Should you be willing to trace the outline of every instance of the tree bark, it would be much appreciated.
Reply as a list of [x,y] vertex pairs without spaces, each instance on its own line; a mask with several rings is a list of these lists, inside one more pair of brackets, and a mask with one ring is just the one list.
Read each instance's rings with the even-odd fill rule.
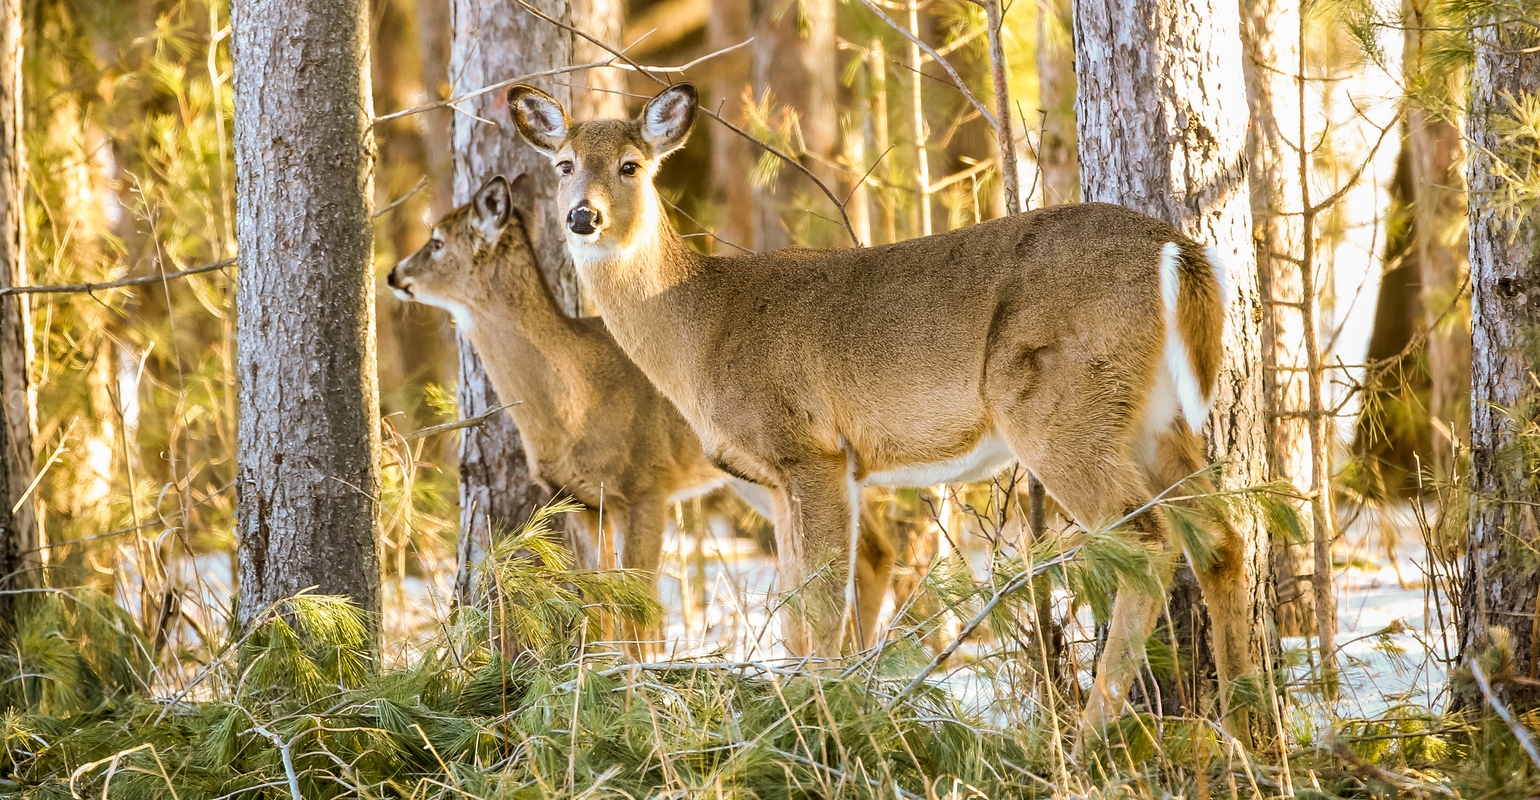
[[[1238,4],[1201,0],[1142,0],[1121,4],[1076,2],[1074,23],[1077,125],[1084,199],[1118,203],[1166,220],[1196,240],[1217,249],[1234,295],[1226,312],[1225,355],[1206,431],[1211,459],[1226,458],[1220,484],[1227,490],[1253,486],[1266,480],[1266,418],[1262,381],[1261,303],[1254,260],[1249,182],[1246,169],[1247,115],[1234,112],[1247,106],[1246,85],[1235,67],[1243,61]],[[1178,660],[1183,674],[1202,677],[1201,686],[1212,686],[1208,625],[1190,569],[1181,569],[1169,611],[1178,635]],[[1266,597],[1268,566],[1266,538],[1256,518],[1236,515],[1232,522],[1246,541],[1248,617],[1253,621],[1255,663],[1261,664],[1270,607]],[[1199,712],[1213,693],[1182,686],[1161,688],[1165,712],[1181,706]]]
[[[1460,169],[1464,148],[1456,124],[1414,102],[1407,108],[1407,148],[1410,155],[1414,240],[1420,274],[1428,366],[1431,379],[1429,413],[1434,422],[1434,450],[1428,454],[1428,464],[1444,476],[1452,476],[1456,444],[1468,440],[1471,336],[1468,318],[1462,312],[1443,316],[1463,289],[1469,270],[1467,259],[1468,244],[1464,225],[1464,188]],[[1432,88],[1444,100],[1457,96],[1459,73],[1434,75],[1422,63],[1438,22],[1428,19],[1429,0],[1408,0],[1403,74]]]
[[[0,418],[0,499],[0,577],[0,589],[12,589],[38,583],[39,543],[32,502],[19,503],[33,478],[33,398],[28,376],[31,335],[26,295],[0,297]],[[23,212],[25,160],[22,133],[22,5],[20,0],[0,0],[0,289],[26,284]],[[0,595],[0,626],[13,623],[13,595]]]
[[[626,90],[626,72],[611,68],[597,68],[574,74],[565,82],[579,88],[573,91],[569,111],[576,120],[596,117],[627,117]],[[623,46],[624,4],[619,0],[570,0],[570,15],[573,25],[618,50]],[[589,63],[610,58],[610,53],[585,39],[573,36],[571,63]]]
[[[1523,504],[1537,497],[1536,452],[1531,440],[1537,423],[1534,382],[1540,371],[1540,225],[1532,206],[1505,207],[1517,185],[1540,180],[1533,164],[1533,139],[1514,144],[1506,140],[1502,128],[1514,125],[1510,103],[1540,91],[1540,32],[1524,23],[1489,20],[1491,26],[1474,28],[1475,61],[1469,84],[1467,134],[1472,145],[1467,170],[1474,358],[1471,403],[1471,486],[1474,496],[1461,602],[1461,642],[1466,649],[1486,646],[1500,627],[1511,633],[1513,675],[1538,678],[1540,641],[1535,612],[1540,590],[1540,561],[1533,556],[1540,539],[1534,507]],[[1528,689],[1514,686],[1507,700],[1525,709],[1540,704],[1532,684]]]
[[[529,173],[535,187],[535,206],[525,209],[536,255],[551,291],[569,315],[580,309],[578,285],[565,245],[561,215],[556,208],[557,177],[548,160],[526,145],[513,128],[503,91],[493,91],[463,103],[454,117],[454,205],[466,203],[485,180],[500,173],[512,178]],[[504,0],[451,0],[452,31],[449,74],[458,81],[453,90],[460,95],[515,76],[569,65],[573,50],[571,34]],[[524,523],[548,496],[531,477],[516,426],[507,414],[497,414],[481,426],[465,430],[460,449],[461,534],[467,541],[460,549],[462,562],[479,561],[494,532],[505,532]],[[460,350],[458,404],[462,418],[482,414],[501,402],[515,402],[521,398],[498,398],[472,345],[462,332],[457,334]],[[571,108],[568,76],[532,82]],[[532,4],[554,19],[570,19],[565,0],[532,0]]]
[[[1300,6],[1288,0],[1246,0],[1242,4],[1243,64],[1251,116],[1247,146],[1250,175],[1254,249],[1264,310],[1262,336],[1264,402],[1268,417],[1269,477],[1286,482],[1301,496],[1309,495],[1312,472],[1307,423],[1297,415],[1308,407],[1303,315],[1300,306],[1303,282],[1298,260],[1302,251],[1301,217],[1302,199],[1297,149],[1291,144],[1299,133],[1301,108],[1293,74],[1299,61]],[[1309,538],[1297,542],[1281,536],[1270,540],[1272,587],[1276,603],[1275,618],[1281,635],[1300,636],[1314,629]]]
[[234,4],[235,143],[239,253],[237,360],[240,384],[237,465],[240,611],[246,623],[270,604],[308,588],[349,597],[375,620],[381,608],[377,531],[380,439],[376,372],[372,219],[373,108],[369,89],[367,8],[361,0],[252,0]]
[[1043,113],[1039,158],[1042,175],[1042,206],[1078,202],[1080,195],[1080,168],[1076,130],[1075,107],[1076,87],[1074,69],[1074,52],[1070,33],[1072,13],[1069,0],[1054,0],[1041,5],[1038,12],[1036,63],[1038,74],[1040,106]]
[[[767,89],[775,103],[796,111],[809,168],[832,187],[836,177],[830,167],[838,144],[837,95],[838,66],[836,60],[835,0],[804,0],[788,5],[778,0],[749,0],[754,39],[752,46],[752,77],[756,98],[762,100]],[[782,169],[774,185],[754,188],[756,219],[753,249],[762,252],[793,244],[788,225],[795,225],[803,220],[782,216],[783,210],[791,210],[803,177],[791,169]]]

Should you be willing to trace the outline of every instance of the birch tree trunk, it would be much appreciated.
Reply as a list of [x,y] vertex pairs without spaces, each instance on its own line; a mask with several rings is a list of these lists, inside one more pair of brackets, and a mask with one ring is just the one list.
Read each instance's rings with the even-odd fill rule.
[[[1513,674],[1535,680],[1540,669],[1540,632],[1536,632],[1535,611],[1540,589],[1540,561],[1533,555],[1540,541],[1535,509],[1529,503],[1540,489],[1534,466],[1539,455],[1531,441],[1536,421],[1534,381],[1540,370],[1535,348],[1540,331],[1540,225],[1532,207],[1504,207],[1520,184],[1540,180],[1533,164],[1535,141],[1506,142],[1501,130],[1514,124],[1510,102],[1531,102],[1540,88],[1540,32],[1522,22],[1493,22],[1474,31],[1475,65],[1470,79],[1467,133],[1472,145],[1467,169],[1474,357],[1471,403],[1471,486],[1474,496],[1461,606],[1461,642],[1466,649],[1487,645],[1497,628],[1506,628],[1511,635]],[[1514,687],[1508,701],[1526,709],[1539,705],[1532,683],[1530,688]]]
[[[1456,125],[1412,102],[1407,109],[1407,148],[1410,158],[1415,250],[1420,271],[1424,324],[1428,332],[1426,347],[1431,384],[1429,411],[1434,427],[1434,448],[1428,463],[1444,476],[1453,475],[1455,444],[1468,439],[1471,336],[1468,319],[1464,313],[1449,313],[1469,274],[1467,236],[1461,221],[1465,213],[1461,167],[1464,147]],[[1406,78],[1427,86],[1440,100],[1456,97],[1459,73],[1433,75],[1422,63],[1437,21],[1428,19],[1429,0],[1409,0],[1403,57]]]
[[[1206,431],[1212,459],[1225,458],[1221,486],[1231,490],[1258,484],[1266,480],[1266,419],[1262,381],[1261,303],[1254,260],[1249,182],[1246,169],[1247,115],[1235,111],[1247,107],[1246,84],[1235,66],[1243,62],[1238,4],[1203,0],[1141,0],[1120,4],[1077,1],[1074,22],[1077,124],[1084,200],[1119,203],[1170,222],[1197,241],[1216,247],[1234,295],[1226,314],[1225,355]],[[1161,688],[1165,713],[1180,706],[1199,713],[1210,703],[1213,670],[1207,621],[1190,568],[1181,569],[1169,611],[1177,629],[1178,659],[1183,675],[1199,676],[1202,693],[1183,686]],[[1246,541],[1248,617],[1253,621],[1255,663],[1261,664],[1269,613],[1266,592],[1268,566],[1266,538],[1255,518],[1239,517],[1232,520]]]
[[373,110],[369,88],[367,6],[360,0],[248,0],[232,7],[239,258],[237,361],[240,384],[237,465],[240,611],[246,623],[270,604],[308,588],[349,597],[375,620],[380,610],[377,530],[380,438],[376,369],[372,224]]
[[[32,502],[19,503],[33,478],[33,401],[28,372],[31,332],[25,295],[0,297],[0,418],[0,518],[0,590],[32,585],[38,581],[39,539]],[[0,0],[0,289],[26,284],[23,212],[25,160],[22,135],[22,5],[20,0]],[[12,623],[13,595],[0,595],[0,626]]]
[[[1253,237],[1260,293],[1264,306],[1262,338],[1264,400],[1268,418],[1269,477],[1287,482],[1301,497],[1310,494],[1312,466],[1307,422],[1297,415],[1307,410],[1307,362],[1301,306],[1303,280],[1300,272],[1302,196],[1298,166],[1300,153],[1292,144],[1299,134],[1301,109],[1294,75],[1299,61],[1300,6],[1290,0],[1246,0],[1242,4],[1243,63],[1252,121],[1248,131]],[[1276,625],[1282,635],[1298,636],[1314,630],[1309,537],[1297,542],[1282,538],[1270,541]]]
[[[767,89],[775,102],[796,110],[803,144],[811,157],[806,165],[825,182],[836,186],[829,165],[838,145],[837,90],[838,70],[836,55],[834,0],[800,0],[789,5],[778,0],[749,0],[754,34],[752,76],[756,97],[762,99]],[[763,252],[793,243],[787,226],[801,221],[790,217],[782,218],[782,210],[791,210],[797,189],[808,184],[792,169],[782,169],[774,186],[755,187],[755,205],[758,217],[752,249]]]

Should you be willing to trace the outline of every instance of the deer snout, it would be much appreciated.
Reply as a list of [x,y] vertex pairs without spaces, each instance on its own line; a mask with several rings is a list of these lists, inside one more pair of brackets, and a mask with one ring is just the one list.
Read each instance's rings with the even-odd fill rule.
[[603,225],[603,221],[600,211],[590,205],[588,201],[584,200],[569,212],[567,220],[568,227],[571,232],[580,236],[587,236],[595,234]]
[[398,298],[405,300],[414,300],[410,287],[410,282],[402,275],[401,264],[397,263],[387,275],[387,283],[395,292]]

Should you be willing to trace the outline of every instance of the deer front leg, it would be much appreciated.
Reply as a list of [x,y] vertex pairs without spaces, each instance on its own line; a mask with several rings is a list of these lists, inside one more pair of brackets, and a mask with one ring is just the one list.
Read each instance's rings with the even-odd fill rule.
[[850,621],[850,601],[854,592],[851,567],[852,541],[854,530],[855,486],[844,454],[799,461],[785,467],[776,496],[776,532],[782,588],[795,594],[785,605],[783,633],[788,651],[795,655],[834,657],[840,653]]
[[[647,578],[655,597],[665,525],[666,504],[660,499],[649,499],[638,502],[631,507],[626,517],[624,536],[621,546],[621,564],[625,569],[637,571]],[[621,629],[621,637],[628,655],[637,658],[645,658],[652,645],[661,641],[663,631],[659,624],[643,626],[628,620]]]

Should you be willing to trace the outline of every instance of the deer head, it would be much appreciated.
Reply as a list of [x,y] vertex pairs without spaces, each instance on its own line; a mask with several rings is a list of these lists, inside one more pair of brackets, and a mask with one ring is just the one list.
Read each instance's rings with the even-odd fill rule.
[[573,124],[560,102],[537,89],[522,84],[509,89],[508,101],[515,126],[532,146],[551,159],[559,174],[558,207],[565,217],[569,248],[579,268],[631,252],[636,248],[654,244],[663,218],[654,180],[661,161],[684,144],[695,121],[698,96],[693,84],[679,83],[662,90],[633,120],[600,119]]

